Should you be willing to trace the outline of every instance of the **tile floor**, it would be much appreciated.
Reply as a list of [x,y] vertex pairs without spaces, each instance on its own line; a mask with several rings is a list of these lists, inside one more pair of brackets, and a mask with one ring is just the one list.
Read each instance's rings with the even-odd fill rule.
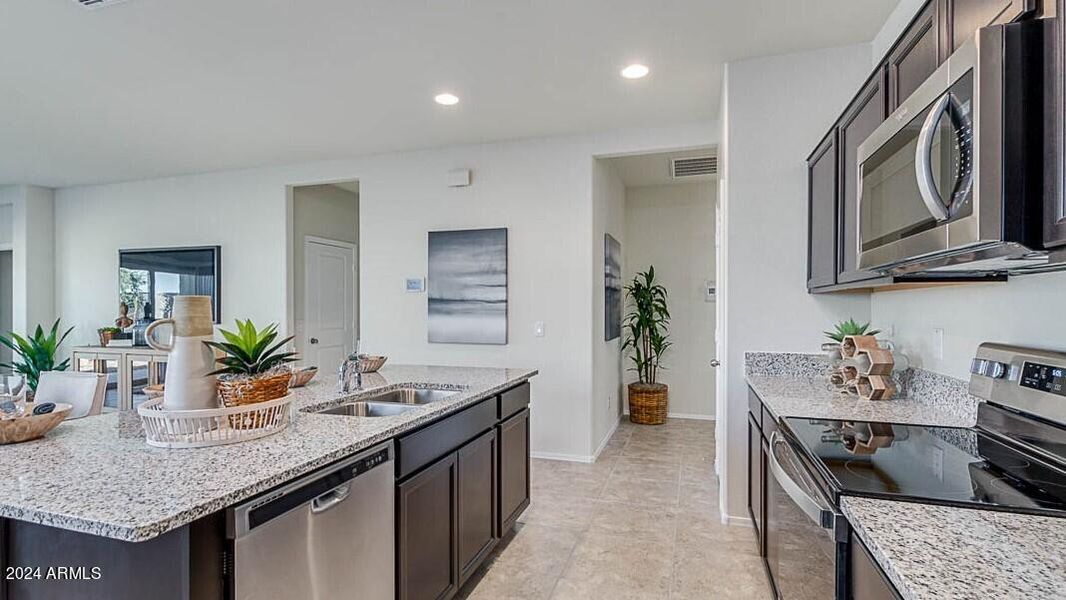
[[528,599],[592,599],[617,600],[640,599],[700,600],[763,599],[771,597],[750,527],[724,526],[719,521],[717,483],[713,473],[714,447],[714,422],[672,419],[662,426],[637,426],[624,419],[595,464],[532,460],[532,502],[513,531],[460,592],[459,598],[474,600]]

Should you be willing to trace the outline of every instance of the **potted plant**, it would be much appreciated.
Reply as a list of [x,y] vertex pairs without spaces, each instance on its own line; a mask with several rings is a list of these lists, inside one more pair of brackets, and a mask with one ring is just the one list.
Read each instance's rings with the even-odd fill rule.
[[0,343],[10,348],[22,361],[5,364],[0,364],[0,367],[8,368],[24,377],[30,396],[36,391],[41,373],[48,371],[66,371],[69,367],[70,359],[65,359],[57,365],[55,361],[57,349],[74,329],[73,326],[61,335],[57,335],[61,321],[57,319],[47,336],[39,324],[31,337],[25,338],[13,332],[9,333],[9,337],[0,336]]
[[121,332],[120,328],[112,326],[100,327],[97,331],[99,338],[100,345],[104,347],[108,346],[114,335]]
[[849,318],[834,325],[834,331],[824,331],[825,336],[833,341],[822,344],[822,350],[826,352],[831,360],[837,360],[841,359],[840,346],[844,339],[849,336],[868,335],[873,336],[878,334],[881,330],[869,330],[870,322],[860,325],[853,319]]
[[277,341],[277,324],[272,324],[260,330],[249,320],[236,320],[237,332],[219,330],[225,342],[203,342],[223,355],[215,360],[220,367],[210,375],[218,375],[219,395],[224,405],[230,407],[272,400],[286,396],[292,372],[287,365],[297,360],[296,353],[282,350],[294,337],[290,337]]
[[655,271],[652,265],[647,271],[637,274],[625,288],[626,299],[631,308],[624,320],[625,337],[622,346],[623,351],[630,350],[630,356],[633,366],[630,370],[637,373],[638,381],[628,385],[628,398],[631,422],[643,424],[662,424],[666,420],[668,400],[668,386],[657,381],[664,353],[671,345],[667,333],[670,317],[667,305],[667,290],[655,281]]

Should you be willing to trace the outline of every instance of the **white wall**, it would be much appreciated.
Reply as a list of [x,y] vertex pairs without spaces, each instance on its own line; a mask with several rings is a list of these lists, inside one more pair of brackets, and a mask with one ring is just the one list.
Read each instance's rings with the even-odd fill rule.
[[592,433],[591,446],[595,454],[604,445],[617,425],[622,410],[623,394],[623,363],[620,348],[622,337],[605,341],[606,318],[605,311],[605,234],[609,233],[622,245],[623,274],[625,267],[624,253],[628,242],[625,220],[625,186],[610,161],[596,158],[593,162],[593,231],[592,276],[594,283],[592,293],[592,310],[593,386],[591,402]]
[[730,63],[726,67],[721,152],[725,192],[720,200],[725,238],[721,240],[726,273],[719,275],[720,291],[727,305],[723,330],[726,351],[718,375],[724,377],[717,438],[719,471],[722,481],[722,517],[745,520],[746,444],[746,386],[742,367],[745,350],[814,351],[819,347],[824,326],[843,317],[868,318],[870,305],[868,296],[826,296],[806,294],[807,204],[805,160],[870,71],[870,46],[865,44]]
[[55,319],[54,226],[54,191],[48,188],[25,185],[14,185],[0,188],[0,212],[5,222],[0,225],[4,230],[0,237],[6,240],[2,247],[12,249],[11,309],[12,313],[11,329],[19,333],[25,333],[40,324],[47,329]]
[[[292,262],[293,284],[293,306],[295,349],[302,353],[305,342],[304,329],[305,264],[304,245],[306,235],[356,244],[358,257],[359,231],[359,197],[357,193],[334,185],[313,185],[293,188],[293,247]],[[355,300],[354,314],[358,315],[358,296]],[[357,318],[356,333],[357,338],[359,324]]]
[[[709,362],[715,357],[714,338],[714,303],[705,301],[704,284],[707,279],[715,280],[715,206],[717,190],[716,181],[688,184],[627,188],[625,201],[626,243],[623,247],[625,280],[629,281],[639,272],[654,264],[657,279],[668,289],[668,304],[671,314],[670,337],[673,345],[664,359],[665,370],[660,373],[661,381],[669,385],[669,411],[672,416],[711,418],[715,415],[714,389],[715,373]],[[626,382],[637,380],[635,373],[627,373]]]
[[[593,392],[592,296],[603,280],[591,276],[595,250],[603,241],[592,234],[593,156],[703,146],[717,142],[716,126],[707,122],[663,129],[622,131],[566,138],[551,138],[371,156],[333,161],[58,190],[56,196],[57,305],[66,320],[78,326],[79,340],[89,342],[96,327],[114,318],[116,307],[117,251],[123,247],[216,244],[223,245],[223,316],[227,322],[236,317],[281,322],[283,330],[291,330],[292,303],[286,266],[292,262],[287,186],[358,179],[360,183],[360,273],[362,337],[367,351],[390,355],[392,362],[535,367],[542,372],[533,385],[532,447],[539,454],[582,459],[592,455],[591,397]],[[426,334],[426,296],[403,292],[402,278],[426,275],[426,235],[430,229],[509,227],[509,344],[505,346],[471,346],[428,344]],[[447,188],[443,179],[448,169],[472,168],[474,185],[466,188]],[[545,321],[546,336],[533,337],[533,322]]]

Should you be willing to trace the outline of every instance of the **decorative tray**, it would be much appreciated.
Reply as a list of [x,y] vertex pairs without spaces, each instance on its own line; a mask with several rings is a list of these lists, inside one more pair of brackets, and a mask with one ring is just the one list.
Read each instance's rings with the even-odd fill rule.
[[167,410],[162,407],[163,399],[158,398],[145,401],[137,409],[142,421],[148,445],[169,448],[193,448],[223,445],[261,438],[278,432],[287,427],[290,421],[292,394],[277,399],[227,408],[188,410]]

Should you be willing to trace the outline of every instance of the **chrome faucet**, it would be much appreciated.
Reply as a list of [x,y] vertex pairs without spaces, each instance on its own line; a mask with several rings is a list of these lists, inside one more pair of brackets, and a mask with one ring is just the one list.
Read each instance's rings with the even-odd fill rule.
[[360,340],[356,339],[353,352],[347,356],[340,367],[339,371],[340,389],[341,393],[348,393],[353,391],[351,382],[353,371],[355,376],[356,381],[354,390],[358,390],[362,389],[363,383],[361,363],[362,356],[359,352]]

